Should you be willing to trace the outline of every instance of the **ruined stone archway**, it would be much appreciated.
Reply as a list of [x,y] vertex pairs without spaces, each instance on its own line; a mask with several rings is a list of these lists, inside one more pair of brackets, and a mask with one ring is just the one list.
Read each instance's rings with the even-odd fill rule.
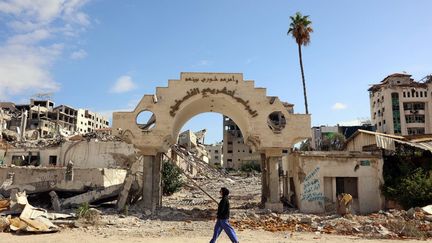
[[[148,170],[152,179],[146,180],[149,185],[148,191],[155,192],[157,198],[157,174],[159,166],[156,156],[160,153],[166,152],[172,144],[175,144],[181,127],[190,119],[198,114],[206,112],[216,112],[227,116],[234,120],[239,127],[244,137],[246,144],[265,155],[269,180],[263,183],[263,187],[269,187],[268,203],[279,204],[279,196],[274,192],[277,188],[276,182],[270,179],[277,176],[277,162],[282,153],[290,148],[297,142],[310,136],[310,116],[302,114],[293,114],[291,106],[283,103],[276,97],[267,97],[265,88],[255,88],[254,81],[243,80],[243,75],[239,73],[181,73],[180,80],[169,80],[168,87],[156,87],[156,95],[145,95],[134,110],[130,112],[114,112],[113,117],[113,131],[128,142],[134,144],[144,155],[152,157],[148,159],[150,165]],[[136,117],[143,111],[151,111],[154,115],[150,120],[155,123],[151,130],[145,128],[150,126],[136,124]],[[283,118],[283,124],[274,123],[275,117]],[[148,202],[154,208],[158,201],[156,199]]]

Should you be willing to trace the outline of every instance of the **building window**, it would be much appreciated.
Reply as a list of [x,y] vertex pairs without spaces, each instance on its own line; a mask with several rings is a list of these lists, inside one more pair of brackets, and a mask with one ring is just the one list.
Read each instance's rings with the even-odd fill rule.
[[216,153],[216,154],[220,152],[217,150],[215,150],[214,153]]
[[232,153],[232,150],[229,150],[226,152],[231,153]]
[[50,157],[49,155],[49,165],[51,165],[56,166],[57,162],[57,156],[55,156],[51,155]]
[[215,159],[219,159],[219,156],[214,156]]
[[425,116],[423,115],[407,115],[405,116],[406,120],[406,123],[424,123],[425,121]]
[[425,133],[425,129],[423,128],[407,128],[408,133],[409,135],[413,135],[424,134]]
[[412,110],[410,111],[424,110],[425,108],[425,103],[421,102],[411,102],[407,103],[409,102],[403,104],[404,108],[404,110]]
[[[397,93],[393,93],[391,94],[392,100],[392,104],[393,122],[394,126],[393,130],[394,134],[401,134],[400,113],[399,98],[399,94]],[[409,96],[409,93],[408,94]]]

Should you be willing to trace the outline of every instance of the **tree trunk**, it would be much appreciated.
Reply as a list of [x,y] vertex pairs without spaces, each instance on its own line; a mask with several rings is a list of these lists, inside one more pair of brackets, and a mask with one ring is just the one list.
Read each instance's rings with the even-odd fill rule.
[[308,110],[308,106],[307,97],[306,88],[304,72],[303,68],[302,55],[301,46],[302,45],[298,44],[298,48],[299,56],[300,65],[302,77],[303,91],[304,95],[305,111],[306,114],[309,114]]

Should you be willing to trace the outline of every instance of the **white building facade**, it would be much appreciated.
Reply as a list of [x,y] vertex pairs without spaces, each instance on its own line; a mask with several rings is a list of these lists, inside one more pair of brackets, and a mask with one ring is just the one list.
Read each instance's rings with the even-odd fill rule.
[[77,132],[81,134],[92,132],[95,130],[109,127],[109,124],[108,119],[100,114],[84,109],[78,109],[77,116]]

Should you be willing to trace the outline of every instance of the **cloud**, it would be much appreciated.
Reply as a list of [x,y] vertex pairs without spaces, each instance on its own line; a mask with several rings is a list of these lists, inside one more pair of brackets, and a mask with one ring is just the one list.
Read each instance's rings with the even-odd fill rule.
[[136,86],[131,77],[126,75],[125,75],[118,78],[113,86],[110,90],[111,93],[124,93],[132,90],[136,88]]
[[347,108],[347,105],[339,102],[335,103],[332,107],[332,110],[342,110]]
[[346,121],[339,122],[338,125],[343,126],[360,126],[366,124],[371,124],[371,122],[369,118],[357,118],[357,119]]
[[54,59],[61,53],[63,46],[58,44],[52,46],[35,48],[22,45],[11,45],[3,47],[0,47],[0,99],[6,99],[11,95],[15,95],[22,94],[26,92],[55,92],[60,88],[60,84],[54,81],[49,71],[48,71]]
[[0,39],[0,99],[7,99],[12,95],[18,95],[31,94],[37,92],[53,92],[58,91],[61,85],[55,81],[51,73],[51,68],[56,61],[63,53],[64,47],[66,44],[65,36],[76,36],[83,31],[90,23],[89,17],[85,13],[80,10],[88,0],[4,0],[0,2],[0,29],[3,29],[6,37],[5,39]]
[[248,58],[245,62],[246,65],[248,65],[256,61],[257,58],[253,57],[254,58]]
[[198,61],[198,62],[192,65],[192,67],[201,67],[208,66],[212,63],[208,60],[203,59],[203,60]]
[[72,53],[71,52],[70,58],[72,59],[79,60],[77,59],[82,59],[86,57],[87,57],[87,52],[85,50],[81,49],[77,51],[76,51]]

